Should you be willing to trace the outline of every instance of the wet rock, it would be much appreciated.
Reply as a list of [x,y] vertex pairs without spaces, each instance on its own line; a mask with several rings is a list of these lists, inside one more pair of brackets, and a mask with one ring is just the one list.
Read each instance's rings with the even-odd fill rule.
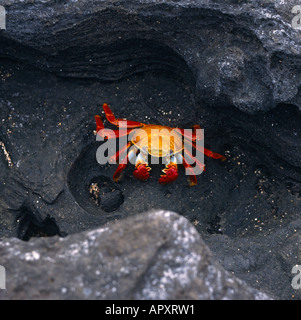
[[5,239],[0,242],[1,263],[7,269],[7,290],[0,290],[0,299],[184,299],[271,299],[268,295],[249,287],[244,283],[227,272],[216,262],[208,248],[202,240],[197,232],[186,219],[172,212],[164,211],[157,211],[134,216],[125,220],[110,224],[102,228],[76,234],[63,239],[55,237],[46,239],[36,239],[26,243],[16,239]]

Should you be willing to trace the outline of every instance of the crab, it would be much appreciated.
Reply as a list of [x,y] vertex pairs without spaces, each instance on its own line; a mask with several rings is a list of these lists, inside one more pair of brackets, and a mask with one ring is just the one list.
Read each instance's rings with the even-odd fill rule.
[[[182,163],[184,167],[189,173],[189,185],[193,186],[197,184],[197,179],[193,168],[185,158],[193,158],[197,167],[202,171],[205,169],[205,165],[198,160],[185,146],[186,142],[209,157],[225,161],[225,157],[208,149],[199,147],[196,142],[199,138],[196,134],[196,130],[201,128],[197,125],[193,125],[193,133],[189,135],[186,134],[184,129],[152,124],[145,124],[140,122],[121,119],[116,119],[108,104],[104,103],[103,108],[105,114],[108,121],[119,128],[118,130],[109,130],[105,129],[101,116],[95,115],[96,127],[96,132],[105,139],[114,139],[126,136],[130,136],[129,141],[110,158],[110,163],[114,162],[119,164],[113,176],[113,180],[116,182],[120,181],[121,174],[130,160],[135,160],[135,169],[132,175],[139,180],[146,180],[149,178],[151,169],[148,163],[148,156],[166,159],[166,165],[159,180],[160,184],[165,185],[174,181],[178,178],[178,164]],[[154,146],[149,143],[155,138],[159,138],[159,143]],[[154,133],[160,132],[160,137],[155,137]],[[122,155],[126,156],[120,161]]]

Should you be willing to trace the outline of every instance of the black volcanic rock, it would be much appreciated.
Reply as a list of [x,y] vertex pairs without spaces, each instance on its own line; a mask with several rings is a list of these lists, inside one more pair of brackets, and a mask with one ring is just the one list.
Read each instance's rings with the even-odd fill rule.
[[[7,0],[3,2],[7,12],[7,30],[2,32],[0,55],[28,62],[62,76],[86,78],[91,77],[103,80],[113,80],[120,79],[136,72],[147,70],[160,65],[166,68],[177,68],[180,73],[182,66],[172,59],[169,51],[174,50],[183,58],[195,77],[198,101],[213,106],[226,106],[231,104],[244,111],[252,113],[261,110],[268,110],[280,103],[292,103],[300,107],[300,55],[301,33],[292,27],[294,1],[186,1],[128,1],[46,1],[20,1]],[[141,64],[141,59],[148,63]]]
[[[157,246],[165,243],[169,249],[162,254],[174,250],[173,258],[181,254],[182,262],[189,258],[189,249],[200,257],[204,252],[211,266],[211,255],[186,221],[175,216],[150,218],[142,213],[151,209],[174,211],[188,219],[195,227],[224,268],[234,273],[252,287],[278,298],[301,298],[300,292],[291,287],[293,265],[299,264],[301,193],[301,134],[300,65],[301,31],[292,28],[294,1],[150,1],[105,1],[5,0],[0,3],[7,11],[6,30],[0,30],[0,216],[1,252],[7,259],[0,262],[15,271],[16,278],[10,279],[13,288],[18,288],[22,262],[30,277],[36,276],[41,286],[46,279],[42,255],[56,260],[48,248],[57,246],[63,262],[68,264],[68,246],[79,247],[79,255],[75,256],[78,269],[69,266],[71,274],[85,273],[86,261],[97,263],[96,248],[91,245],[92,255],[86,254],[84,238],[99,234],[88,229],[100,228],[109,242],[114,231],[116,248],[123,248],[127,243],[118,243],[125,233],[131,243],[123,257],[123,263],[131,252],[141,253],[142,248],[154,253],[159,262],[131,298],[150,298],[146,283],[159,281],[163,271],[163,258]],[[205,146],[228,157],[224,163],[205,158],[206,172],[197,177],[198,184],[190,189],[183,168],[179,165],[179,179],[171,185],[161,186],[158,182],[163,166],[153,164],[150,178],[146,183],[133,179],[134,167],[129,163],[119,184],[115,186],[112,177],[117,165],[99,165],[95,156],[100,143],[95,140],[95,114],[102,114],[101,104],[108,102],[117,118],[184,128],[197,124],[205,129]],[[256,298],[254,291],[230,278],[230,293],[227,281],[222,281],[210,297],[209,287],[217,284],[214,279],[203,288],[201,283],[202,275],[197,273],[195,286],[189,283],[189,298],[214,298],[227,297]],[[175,247],[174,227],[180,221],[185,225],[183,230],[191,232],[202,249],[198,251],[193,244],[181,252]],[[48,272],[59,280],[47,297],[67,293],[59,267],[54,263]],[[96,286],[71,297],[98,296]],[[33,298],[41,297],[40,285],[36,283],[29,289]],[[171,298],[180,292],[178,284],[170,282],[173,291],[163,291]],[[91,182],[99,182],[101,177],[101,193],[91,193]],[[142,226],[144,222],[156,236],[151,244],[144,242],[154,239]],[[227,280],[229,274],[213,262],[215,272],[221,272]],[[99,238],[101,251],[114,248]],[[140,270],[125,280],[134,285]],[[114,297],[108,293],[115,285],[104,290],[102,281],[99,285],[106,293],[103,297]],[[152,268],[146,254],[143,266]],[[134,244],[131,232],[139,228]],[[170,241],[163,237],[162,229],[167,232]],[[10,296],[27,298],[17,294],[17,289]],[[126,291],[114,292],[126,297]],[[94,279],[87,273],[87,283]],[[106,127],[113,128],[108,121],[104,121]],[[109,281],[117,280],[107,273]],[[177,268],[173,265],[172,274],[176,274]],[[160,223],[166,223],[169,229],[165,229]]]
[[244,283],[227,272],[217,263],[197,232],[186,219],[172,212],[164,211],[158,211],[135,216],[123,221],[112,223],[106,227],[76,234],[63,239],[58,238],[36,239],[27,243],[14,239],[6,239],[0,242],[1,263],[6,266],[7,274],[7,290],[0,290],[0,299],[152,299],[271,299],[268,295],[251,288]]

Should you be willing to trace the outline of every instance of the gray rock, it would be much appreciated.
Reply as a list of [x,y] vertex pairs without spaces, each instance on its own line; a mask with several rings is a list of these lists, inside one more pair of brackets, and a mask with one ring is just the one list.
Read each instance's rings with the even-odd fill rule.
[[224,270],[216,261],[194,227],[184,218],[172,212],[164,211],[156,211],[134,216],[125,220],[110,224],[103,228],[88,231],[69,236],[63,239],[56,237],[44,239],[34,239],[27,243],[12,238],[1,241],[0,246],[1,263],[6,269],[6,290],[0,290],[0,299],[271,299],[268,295],[249,287],[243,282]]

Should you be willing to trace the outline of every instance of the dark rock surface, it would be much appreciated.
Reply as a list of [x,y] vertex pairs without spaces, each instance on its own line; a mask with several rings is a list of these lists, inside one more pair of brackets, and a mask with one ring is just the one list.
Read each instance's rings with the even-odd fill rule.
[[294,290],[291,286],[292,280],[295,275],[292,272],[292,267],[299,264],[300,259],[301,227],[301,221],[298,219],[282,227],[272,234],[253,237],[241,238],[233,238],[223,235],[216,235],[206,238],[207,244],[220,260],[225,269],[231,272],[236,276],[250,283],[255,288],[260,288],[264,287],[267,292],[275,292],[275,287],[278,287],[277,292],[282,293],[278,295],[283,299],[287,297],[296,298],[300,298],[298,290]]
[[1,262],[6,266],[7,280],[7,290],[0,290],[0,299],[271,299],[268,295],[251,288],[224,270],[214,258],[196,230],[186,219],[172,212],[164,211],[158,211],[131,217],[123,221],[112,223],[107,227],[84,232],[63,238],[32,239],[28,244],[16,239],[4,239],[0,244],[0,250]]
[[[251,286],[270,293],[274,298],[301,298],[301,293],[291,287],[292,267],[300,262],[301,161],[300,66],[301,31],[291,27],[293,1],[146,1],[17,1],[8,0],[0,2],[7,10],[7,30],[0,30],[0,138],[14,166],[8,167],[7,154],[0,148],[0,238],[28,253],[37,250],[47,242],[64,244],[66,240],[33,238],[57,235],[61,237],[104,225],[111,221],[120,220],[120,229],[124,218],[153,209],[172,210],[187,218],[196,228],[223,266],[244,280]],[[133,179],[133,166],[129,165],[121,182],[116,186],[111,179],[116,165],[98,165],[95,156],[98,145],[92,132],[95,128],[94,115],[100,114],[103,101],[109,103],[116,116],[133,120],[185,128],[198,124],[205,129],[205,146],[228,157],[225,163],[206,158],[206,172],[199,176],[197,186],[189,189],[183,169],[176,183],[164,187],[158,184],[162,166],[153,166],[149,181],[145,183]],[[91,182],[100,182],[102,189],[98,198],[90,192]],[[12,237],[31,241],[22,243]],[[74,239],[83,237],[80,232]],[[27,250],[27,246],[37,246]]]
[[[58,2],[54,0],[50,1],[22,1],[6,0],[2,2],[7,11],[7,31],[1,41],[0,56],[20,59],[62,76],[85,78],[91,77],[103,80],[117,80],[134,73],[147,70],[157,65],[163,66],[167,69],[174,68],[181,72],[183,68],[174,61],[170,55],[171,49],[181,55],[193,73],[198,91],[197,97],[200,102],[213,106],[224,106],[233,105],[244,111],[251,112],[270,109],[280,103],[292,103],[301,107],[300,84],[300,52],[301,36],[300,31],[292,28],[292,20],[295,14],[291,12],[296,3],[292,0],[237,1],[230,0],[226,1],[213,0],[199,1],[166,1],[146,0],[137,2],[133,0],[115,1],[87,1],[83,0]],[[139,63],[148,55],[148,63]],[[137,46],[137,39],[143,43]]]

